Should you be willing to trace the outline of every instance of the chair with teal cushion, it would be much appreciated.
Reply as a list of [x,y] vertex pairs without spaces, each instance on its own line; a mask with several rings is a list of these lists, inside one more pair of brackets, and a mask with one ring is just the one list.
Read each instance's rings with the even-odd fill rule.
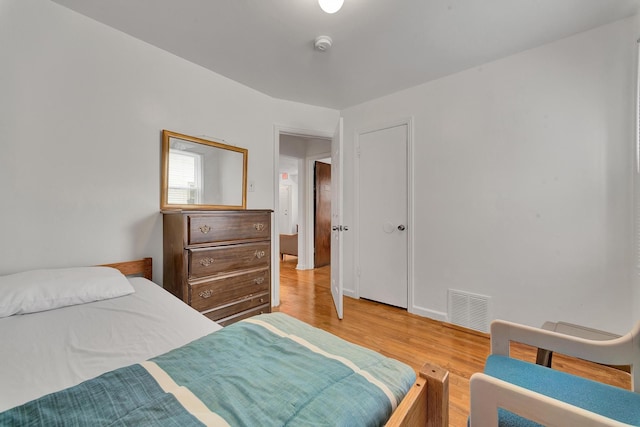
[[[640,369],[633,369],[640,358],[640,322],[627,334],[619,338],[606,341],[594,341],[503,321],[494,321],[491,326],[491,354],[486,362],[484,373],[474,374],[471,379],[471,398],[470,427],[501,426],[527,427],[543,425],[552,426],[615,426],[629,425],[640,426],[640,394],[636,388],[640,383]],[[523,343],[599,363],[614,365],[629,365],[631,369],[632,391],[601,383],[542,366],[509,357],[509,345],[511,341]]]

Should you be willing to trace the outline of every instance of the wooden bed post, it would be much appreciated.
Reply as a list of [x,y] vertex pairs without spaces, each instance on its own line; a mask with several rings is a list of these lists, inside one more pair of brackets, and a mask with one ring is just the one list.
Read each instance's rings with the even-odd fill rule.
[[420,375],[426,378],[427,382],[427,427],[447,427],[449,423],[449,388],[448,371],[438,366],[425,363],[420,371]]
[[449,387],[448,371],[430,363],[425,363],[421,369],[416,382],[394,412],[385,427],[414,427],[418,426],[439,427],[448,427]]

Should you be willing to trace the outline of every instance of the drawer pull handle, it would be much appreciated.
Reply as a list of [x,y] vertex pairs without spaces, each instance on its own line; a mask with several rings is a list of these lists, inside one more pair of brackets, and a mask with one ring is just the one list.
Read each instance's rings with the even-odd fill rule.
[[206,290],[199,293],[199,295],[200,297],[205,299],[210,297],[213,295],[213,291],[211,290]]
[[265,224],[261,223],[256,223],[255,225],[254,223],[254,228],[258,231],[263,231],[265,228]]
[[201,266],[207,267],[213,264],[214,263],[214,259],[212,258],[204,258],[199,261],[199,262]]
[[260,303],[264,303],[264,298],[260,298],[259,301]]
[[211,229],[211,227],[207,225],[202,225],[204,226],[199,227],[199,231],[200,230],[202,234],[207,234]]
[[264,277],[259,277],[254,279],[254,283],[258,284],[258,285],[263,283],[265,279]]
[[263,249],[262,251],[256,250],[254,253],[255,258],[259,259],[263,258],[266,254],[266,253]]

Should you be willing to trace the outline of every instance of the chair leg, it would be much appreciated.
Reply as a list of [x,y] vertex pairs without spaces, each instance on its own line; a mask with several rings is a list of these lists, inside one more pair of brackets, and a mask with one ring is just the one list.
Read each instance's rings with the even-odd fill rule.
[[539,348],[537,352],[536,360],[536,364],[551,368],[553,352],[545,349]]

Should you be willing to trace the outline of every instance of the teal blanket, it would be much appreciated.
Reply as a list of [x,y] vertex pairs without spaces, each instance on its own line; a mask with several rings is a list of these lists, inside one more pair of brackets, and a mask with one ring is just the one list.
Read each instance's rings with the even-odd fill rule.
[[352,344],[281,313],[273,313],[247,319],[148,361],[113,371],[68,389],[46,396],[0,414],[0,425],[102,425],[189,426],[193,425],[268,426],[382,426],[415,381],[415,373],[410,367],[374,352]]

